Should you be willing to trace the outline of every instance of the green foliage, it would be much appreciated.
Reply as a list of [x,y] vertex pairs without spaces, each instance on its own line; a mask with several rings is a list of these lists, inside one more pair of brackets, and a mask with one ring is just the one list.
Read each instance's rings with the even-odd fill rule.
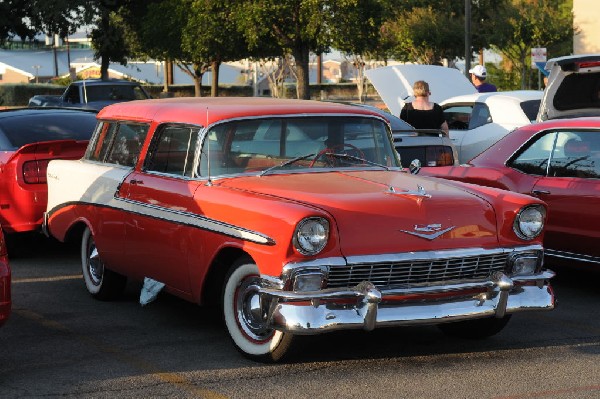
[[501,10],[499,17],[504,23],[504,28],[496,31],[493,37],[494,47],[507,59],[512,63],[512,67],[521,72],[521,88],[527,87],[527,74],[531,64],[530,57],[531,48],[546,47],[551,57],[553,51],[562,51],[554,56],[564,55],[567,49],[570,49],[574,32],[571,8],[565,8],[563,4],[559,4],[554,0],[512,0],[511,4]]

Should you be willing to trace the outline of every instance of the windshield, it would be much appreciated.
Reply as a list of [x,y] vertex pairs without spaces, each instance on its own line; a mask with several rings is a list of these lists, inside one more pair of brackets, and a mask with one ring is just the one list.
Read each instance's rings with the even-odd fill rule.
[[[319,117],[308,117],[288,118],[282,117],[236,121],[218,125],[209,130],[203,144],[200,166],[200,176],[207,176],[213,176],[253,172],[260,172],[277,166],[284,170],[312,168],[376,168],[380,165],[388,167],[400,167],[399,158],[392,145],[390,135],[385,123],[379,119],[366,117],[333,116]],[[348,156],[338,156],[343,153]]]

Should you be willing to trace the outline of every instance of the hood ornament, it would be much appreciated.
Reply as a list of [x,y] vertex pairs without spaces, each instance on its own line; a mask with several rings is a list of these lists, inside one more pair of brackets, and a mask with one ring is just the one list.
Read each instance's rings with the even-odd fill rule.
[[392,194],[401,195],[409,195],[413,196],[431,198],[431,194],[427,193],[423,186],[419,185],[417,185],[417,191],[397,191],[393,186],[389,186],[388,192]]
[[427,225],[415,225],[413,231],[403,230],[399,230],[399,231],[422,238],[426,239],[431,240],[435,239],[447,232],[455,228],[457,226],[453,226],[443,229],[441,224],[431,224]]

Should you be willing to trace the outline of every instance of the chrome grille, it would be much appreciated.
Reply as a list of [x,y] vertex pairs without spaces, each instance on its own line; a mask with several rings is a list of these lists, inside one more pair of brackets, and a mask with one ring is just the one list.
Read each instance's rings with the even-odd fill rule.
[[508,255],[503,253],[455,258],[389,262],[356,264],[341,266],[331,266],[329,271],[328,288],[354,286],[364,281],[369,281],[379,288],[389,286],[404,286],[408,288],[422,286],[442,284],[452,281],[468,282],[487,279],[493,272],[505,270]]

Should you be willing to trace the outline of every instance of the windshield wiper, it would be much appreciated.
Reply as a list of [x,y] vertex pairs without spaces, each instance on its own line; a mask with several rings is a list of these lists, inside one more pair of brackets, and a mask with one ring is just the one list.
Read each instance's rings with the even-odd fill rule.
[[277,168],[281,168],[301,160],[316,156],[318,154],[314,153],[304,155],[290,159],[278,165],[275,165],[266,169],[259,174],[259,176],[262,176],[271,171]]
[[340,158],[348,159],[375,166],[383,168],[389,171],[390,169],[389,167],[363,158],[343,153],[337,153],[329,152],[324,154],[324,155],[329,156]]

